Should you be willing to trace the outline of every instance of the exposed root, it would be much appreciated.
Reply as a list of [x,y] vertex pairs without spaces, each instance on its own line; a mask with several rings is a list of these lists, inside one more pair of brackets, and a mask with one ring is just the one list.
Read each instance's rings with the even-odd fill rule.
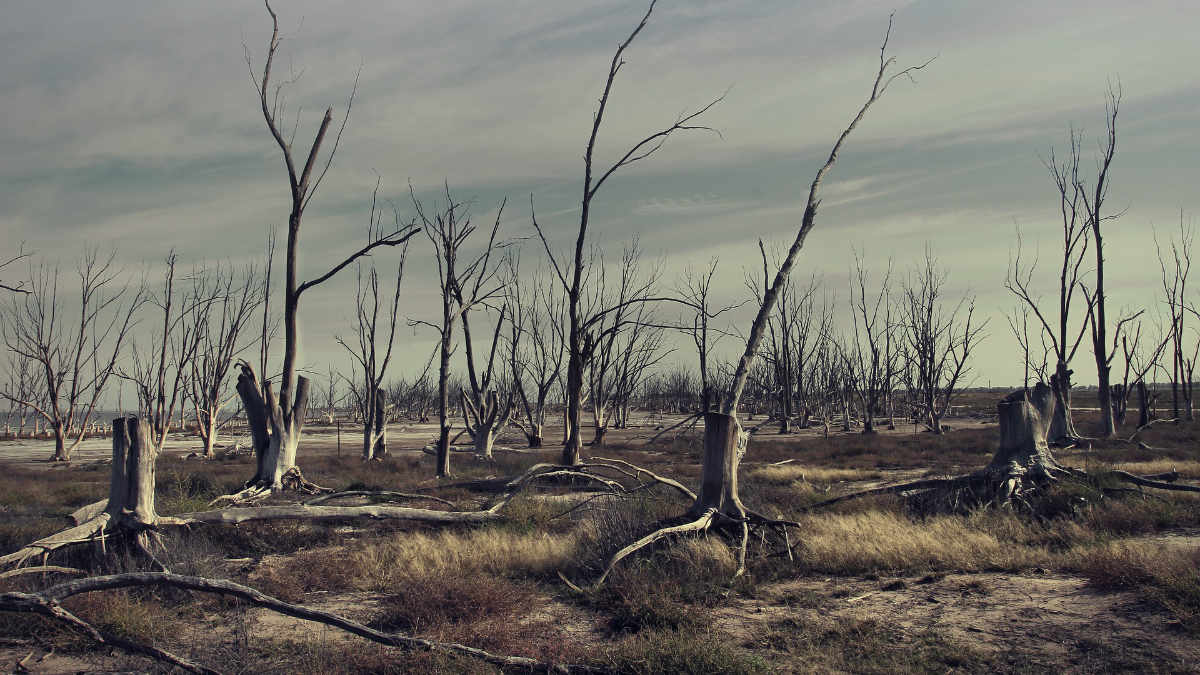
[[213,508],[224,506],[247,506],[261,501],[272,495],[271,487],[258,484],[253,484],[236,493],[221,496],[216,498],[209,502],[208,507]]
[[[593,589],[602,585],[617,563],[637,551],[665,538],[692,532],[700,532],[708,530],[718,515],[717,509],[709,509],[693,520],[676,525],[660,528],[617,551],[609,560],[602,572],[592,585]],[[573,588],[579,591],[579,587],[572,584]]]
[[320,486],[306,479],[298,466],[293,466],[282,474],[281,481],[284,490],[302,494],[313,495],[331,493],[335,491],[333,489]]
[[599,668],[583,665],[549,663],[526,657],[500,655],[458,643],[441,642],[380,631],[335,614],[281,601],[252,588],[229,581],[156,572],[108,575],[66,582],[34,593],[12,592],[0,593],[0,610],[5,611],[40,614],[66,625],[96,642],[108,644],[198,673],[215,673],[219,672],[161,649],[103,633],[62,607],[61,601],[78,594],[112,589],[161,585],[236,597],[249,603],[281,614],[324,624],[384,645],[410,650],[421,649],[471,657],[502,668],[515,668],[535,672],[574,673],[579,672],[600,672]]
[[211,508],[230,506],[242,507],[256,504],[281,491],[307,495],[329,494],[335,492],[333,489],[320,486],[306,479],[298,466],[293,466],[281,475],[281,490],[274,489],[268,481],[253,480],[246,485],[244,489],[236,493],[221,496],[214,499],[207,505]]

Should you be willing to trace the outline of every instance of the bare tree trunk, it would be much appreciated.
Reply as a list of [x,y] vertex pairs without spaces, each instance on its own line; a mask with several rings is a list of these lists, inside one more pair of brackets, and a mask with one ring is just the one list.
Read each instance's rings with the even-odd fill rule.
[[53,436],[55,443],[55,452],[49,460],[53,462],[70,462],[70,449],[65,446],[65,434],[64,423],[61,421],[55,421],[53,425]]
[[217,435],[217,430],[218,422],[216,418],[211,416],[204,420],[197,419],[198,432],[203,442],[203,456],[208,459],[215,459],[215,439]]
[[1048,435],[1048,442],[1056,444],[1068,444],[1080,437],[1074,426],[1071,411],[1071,376],[1073,372],[1064,362],[1059,361],[1056,367],[1056,373],[1052,375],[1050,384],[1056,403]]
[[735,416],[721,413],[709,412],[704,415],[705,424],[703,470],[700,491],[692,507],[692,515],[698,516],[708,509],[716,509],[719,513],[743,520],[747,511],[740,500],[738,489],[738,467],[745,450],[748,436],[742,430]]
[[385,409],[386,395],[383,389],[379,388],[376,392],[375,400],[374,423],[374,433],[375,435],[372,459],[382,459],[387,456],[388,451],[387,446],[387,434]]
[[529,425],[529,430],[526,434],[527,442],[529,448],[541,448],[543,444],[543,425],[539,423],[533,423]]
[[1142,427],[1148,424],[1150,420],[1149,409],[1149,404],[1147,392],[1147,387],[1144,381],[1137,382],[1137,390],[1139,410],[1139,415],[1138,428]]

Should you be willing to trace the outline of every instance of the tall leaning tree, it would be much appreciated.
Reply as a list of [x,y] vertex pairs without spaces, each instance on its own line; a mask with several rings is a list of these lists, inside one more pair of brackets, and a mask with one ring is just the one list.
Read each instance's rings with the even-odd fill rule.
[[[646,12],[630,34],[617,48],[611,60],[603,90],[593,117],[593,121],[584,154],[584,176],[579,223],[572,257],[568,263],[561,265],[552,252],[548,241],[534,217],[533,222],[567,297],[567,314],[566,439],[562,454],[562,464],[579,464],[582,444],[582,416],[588,324],[594,323],[584,310],[589,269],[593,261],[589,255],[588,236],[594,198],[607,181],[619,170],[655,154],[675,132],[712,129],[693,123],[721,100],[722,96],[691,112],[679,116],[675,122],[639,140],[609,166],[597,166],[594,160],[598,139],[616,77],[623,66],[625,52],[645,27],[655,7],[656,0],[651,0]],[[600,315],[616,310],[610,307],[601,310]],[[637,302],[650,302],[653,298],[642,298]]]
[[259,381],[248,362],[243,362],[238,380],[238,392],[245,406],[258,461],[257,473],[234,501],[240,501],[283,489],[285,475],[289,476],[288,485],[307,486],[296,464],[296,455],[305,416],[309,386],[309,379],[297,375],[299,340],[298,317],[302,294],[325,282],[352,263],[377,248],[401,245],[418,232],[417,228],[397,222],[395,229],[388,233],[369,227],[367,243],[322,274],[307,281],[300,281],[298,259],[302,221],[307,208],[332,164],[348,121],[357,87],[357,76],[339,127],[321,162],[322,149],[333,120],[333,108],[327,108],[308,149],[297,154],[294,144],[300,113],[289,131],[282,123],[284,116],[282,91],[297,78],[275,83],[272,79],[272,68],[281,40],[278,17],[268,0],[263,0],[273,27],[260,77],[256,77],[248,47],[246,58],[266,126],[279,149],[286,173],[290,202],[285,253],[283,321],[284,327],[284,352],[278,395],[263,372]]
[[781,289],[785,286],[807,237],[815,225],[820,200],[819,191],[822,181],[834,165],[845,142],[873,105],[897,78],[906,77],[927,66],[932,60],[888,74],[896,59],[886,55],[893,21],[889,19],[888,29],[880,49],[880,61],[869,95],[847,127],[841,132],[828,157],[819,169],[810,185],[805,210],[794,240],[764,295],[750,329],[746,344],[721,403],[719,412],[706,412],[704,416],[705,428],[700,491],[686,514],[618,551],[611,557],[596,583],[602,583],[617,562],[640,549],[666,537],[715,529],[732,529],[741,534],[738,575],[744,572],[746,548],[750,526],[799,525],[764,517],[743,506],[738,490],[738,468],[747,446],[748,434],[742,431],[737,415],[743,392],[762,344],[769,320]]

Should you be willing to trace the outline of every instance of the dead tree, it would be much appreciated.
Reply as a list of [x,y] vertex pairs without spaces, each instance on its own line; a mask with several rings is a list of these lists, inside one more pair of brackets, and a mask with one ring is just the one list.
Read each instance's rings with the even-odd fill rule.
[[561,329],[565,310],[564,297],[560,289],[540,271],[526,284],[520,279],[518,259],[513,255],[510,259],[510,290],[508,296],[510,336],[508,346],[511,381],[521,404],[520,411],[524,414],[513,418],[514,423],[522,427],[530,448],[541,448],[544,438],[544,428],[550,393],[560,378],[564,343]]
[[[797,293],[793,278],[789,278],[780,289],[776,303],[776,314],[768,319],[767,330],[770,337],[764,358],[770,364],[773,377],[771,388],[776,393],[780,435],[791,433],[791,421],[793,412],[794,360],[791,335],[797,319],[796,310],[810,294],[806,292],[799,302],[793,302],[793,298]],[[761,305],[768,289],[770,276],[768,258],[762,239],[758,242],[762,264],[762,278],[761,285],[749,278],[747,284],[753,292],[757,302]]]
[[692,310],[691,325],[685,330],[695,345],[699,362],[701,410],[705,412],[711,411],[716,404],[713,385],[709,372],[710,355],[725,334],[710,327],[711,322],[717,319],[722,315],[739,307],[744,303],[716,307],[711,304],[712,281],[715,275],[718,261],[714,257],[703,270],[695,270],[690,266],[686,268],[677,289],[677,293]]
[[216,299],[216,290],[195,283],[181,293],[175,287],[177,256],[173,250],[167,255],[161,292],[149,294],[147,303],[161,312],[161,322],[151,326],[147,351],[142,353],[135,336],[131,345],[129,369],[118,369],[117,374],[132,384],[137,392],[140,414],[148,421],[150,442],[157,451],[162,451],[176,410],[183,412],[186,394],[190,387],[188,381],[192,368],[188,365],[196,363],[201,342],[201,325],[207,322],[196,317],[205,316]]
[[1058,267],[1056,313],[1044,312],[1032,289],[1032,278],[1037,265],[1037,260],[1026,267],[1021,263],[1022,239],[1018,230],[1016,254],[1006,276],[1005,287],[1032,311],[1041,327],[1042,334],[1049,340],[1056,363],[1049,383],[1059,404],[1054,408],[1056,417],[1051,424],[1049,439],[1052,444],[1069,444],[1080,437],[1074,426],[1071,411],[1072,370],[1070,364],[1082,342],[1087,326],[1085,319],[1076,330],[1070,326],[1072,308],[1078,291],[1082,288],[1081,270],[1089,243],[1089,231],[1083,184],[1079,178],[1080,162],[1080,138],[1072,131],[1066,158],[1060,162],[1053,149],[1045,163],[1058,192],[1062,240],[1061,259]]
[[863,417],[862,434],[875,434],[875,416],[882,410],[895,373],[895,364],[892,358],[893,323],[891,313],[890,286],[892,263],[889,258],[887,269],[879,283],[878,292],[868,292],[869,277],[861,254],[855,250],[855,264],[850,283],[850,297],[853,316],[853,378]]
[[[6,421],[6,435],[18,438],[23,436],[31,413],[37,415],[37,408],[45,406],[45,380],[39,377],[37,364],[34,360],[21,357],[11,353],[8,366],[9,377],[4,389],[0,396],[8,402]],[[36,402],[33,407],[18,401]]]
[[113,267],[114,253],[102,259],[96,250],[87,250],[78,265],[78,318],[73,324],[59,295],[59,269],[43,263],[29,266],[28,292],[12,296],[0,320],[0,333],[9,352],[17,359],[24,359],[36,365],[42,384],[26,393],[32,398],[21,400],[11,389],[0,392],[10,403],[28,407],[52,430],[56,446],[50,461],[69,461],[72,453],[85,436],[88,425],[115,370],[126,340],[134,324],[134,316],[146,297],[142,288],[129,289],[118,285],[119,270]]
[[[341,336],[335,336],[336,341],[346,349],[352,359],[355,378],[347,378],[347,382],[356,401],[363,425],[362,459],[366,461],[381,459],[387,454],[386,440],[385,395],[383,384],[393,352],[404,267],[407,251],[407,245],[402,251],[397,268],[391,302],[385,303],[386,331],[380,324],[380,284],[374,263],[370,266],[364,279],[362,263],[358,264],[358,273],[355,308],[355,340],[353,345]],[[373,198],[371,220],[379,223]],[[383,349],[379,348],[381,340],[387,346]]]
[[1093,186],[1085,185],[1076,172],[1073,179],[1079,183],[1087,226],[1090,228],[1095,258],[1094,282],[1095,288],[1090,291],[1083,287],[1090,309],[1088,317],[1098,378],[1098,395],[1103,437],[1112,438],[1116,436],[1112,396],[1110,386],[1112,364],[1123,328],[1140,313],[1119,318],[1113,331],[1111,349],[1107,336],[1108,327],[1106,309],[1102,224],[1121,215],[1117,214],[1106,215],[1103,210],[1109,186],[1109,173],[1116,149],[1116,125],[1121,95],[1119,83],[1115,92],[1110,86],[1106,111],[1107,134],[1097,164],[1097,173]]
[[211,302],[195,304],[187,310],[187,321],[195,327],[198,342],[194,357],[188,364],[190,395],[205,458],[215,458],[215,439],[220,430],[232,417],[222,418],[222,411],[237,398],[236,392],[230,393],[227,388],[229,373],[237,356],[253,346],[255,336],[246,337],[245,330],[256,308],[264,302],[264,289],[252,266],[245,267],[240,274],[233,266],[218,266],[210,270],[200,270],[192,274],[193,297],[212,297]]
[[927,246],[924,263],[916,268],[903,286],[904,302],[903,333],[912,366],[911,373],[914,378],[908,389],[916,394],[915,402],[929,430],[936,434],[943,433],[942,419],[950,408],[955,395],[965,383],[962,379],[970,373],[969,360],[974,349],[985,336],[983,332],[988,322],[978,322],[975,316],[974,296],[965,296],[949,306],[942,297],[947,273],[940,269],[931,249]]
[[1023,387],[1028,388],[1033,381],[1047,381],[1049,377],[1048,371],[1050,350],[1045,342],[1046,336],[1044,332],[1039,330],[1037,335],[1040,339],[1040,360],[1035,355],[1038,349],[1034,344],[1030,332],[1030,318],[1031,312],[1028,304],[1020,303],[1006,317],[1011,331],[1017,340],[1022,352],[1023,380]]
[[327,108],[301,165],[292,151],[297,122],[289,136],[284,135],[282,90],[296,79],[277,84],[271,82],[272,66],[281,40],[277,16],[267,0],[263,0],[273,26],[260,79],[255,77],[248,49],[246,59],[257,94],[265,123],[281,153],[287,176],[291,201],[285,259],[283,322],[284,328],[284,351],[278,397],[264,378],[261,389],[248,362],[243,365],[238,387],[260,458],[259,471],[249,482],[247,490],[232,497],[238,500],[251,499],[264,493],[283,489],[285,473],[291,485],[310,486],[303,478],[296,463],[296,454],[306,413],[309,379],[297,376],[299,341],[298,320],[300,301],[304,292],[325,282],[352,263],[377,248],[402,245],[420,230],[413,225],[396,222],[396,228],[389,234],[369,227],[367,243],[323,274],[304,282],[299,281],[298,257],[301,226],[304,213],[333,162],[349,117],[357,85],[357,76],[343,118],[322,167],[317,171],[321,149],[333,118],[332,108]]
[[1200,348],[1200,340],[1196,341],[1189,356],[1187,345],[1187,319],[1189,314],[1196,316],[1196,310],[1188,298],[1188,284],[1191,251],[1194,238],[1194,229],[1184,226],[1183,215],[1181,211],[1178,239],[1170,238],[1167,250],[1155,239],[1156,249],[1160,265],[1162,289],[1169,314],[1169,327],[1167,333],[1171,355],[1171,367],[1167,373],[1171,377],[1172,415],[1175,419],[1193,420],[1193,375]]
[[575,464],[580,462],[582,442],[582,412],[584,393],[588,323],[589,319],[582,311],[587,291],[585,287],[591,263],[587,256],[589,249],[587,237],[594,197],[612,175],[622,168],[649,157],[661,149],[669,137],[679,131],[712,130],[693,123],[723,98],[718,98],[692,112],[680,115],[673,123],[647,136],[634,144],[608,167],[594,167],[594,156],[598,138],[614,83],[619,70],[625,65],[624,53],[647,24],[657,0],[651,0],[646,12],[630,34],[615,50],[593,120],[584,155],[584,176],[579,224],[572,257],[569,264],[560,264],[534,215],[532,221],[567,296],[568,319],[567,346],[568,359],[566,383],[566,438],[562,459],[564,464]]
[[[472,389],[479,397],[472,401],[484,420],[498,421],[499,411],[489,409],[490,395],[481,386],[476,373],[467,313],[503,296],[503,284],[498,282],[500,255],[493,256],[503,245],[496,240],[505,203],[500,205],[488,238],[474,258],[464,261],[459,259],[477,228],[471,222],[466,207],[454,201],[447,183],[445,187],[445,205],[429,213],[410,188],[410,196],[424,232],[433,246],[438,269],[442,306],[440,326],[426,321],[411,321],[411,326],[424,325],[438,331],[440,338],[438,382],[439,435],[436,447],[436,475],[441,478],[450,476],[451,426],[450,420],[451,404],[450,367],[455,323],[462,321]],[[482,442],[489,442],[490,430],[482,436]],[[488,384],[493,360],[489,357]],[[494,337],[492,354],[494,358],[496,342]],[[490,457],[490,442],[487,447]]]
[[748,434],[742,431],[737,415],[740,400],[766,331],[768,322],[781,289],[787,281],[807,237],[815,225],[821,182],[833,166],[844,143],[871,107],[897,78],[908,76],[926,66],[929,62],[887,74],[894,61],[886,52],[892,26],[890,21],[880,52],[879,66],[868,97],[848,126],[842,131],[825,162],[818,170],[810,186],[804,215],[794,240],[766,292],[751,326],[746,345],[721,404],[721,412],[709,412],[704,414],[705,430],[700,490],[687,513],[616,552],[609,560],[595,583],[600,584],[620,560],[643,548],[667,537],[716,529],[732,530],[739,539],[738,575],[744,571],[746,548],[750,526],[772,527],[793,524],[764,517],[747,509],[741,501],[738,490],[738,468],[746,449]]
[[108,546],[110,537],[128,542],[153,559],[152,537],[161,520],[155,510],[155,463],[158,453],[150,441],[148,425],[137,416],[116,418],[113,422],[113,446],[109,495],[107,499],[85,507],[73,514],[76,526],[38,541],[15,552],[0,557],[0,566],[19,565],[38,556],[45,556],[61,548],[93,541]]
[[1119,429],[1125,422],[1129,401],[1135,390],[1139,393],[1139,418],[1137,427],[1141,429],[1150,423],[1146,398],[1146,376],[1159,365],[1162,354],[1171,340],[1171,335],[1168,331],[1165,335],[1160,332],[1161,338],[1146,345],[1150,349],[1144,349],[1142,342],[1142,324],[1139,320],[1133,329],[1121,336],[1121,346],[1124,359],[1124,365],[1121,383],[1114,385],[1113,407],[1115,425]]
[[[655,340],[650,331],[643,329],[653,322],[648,310],[653,290],[659,279],[657,272],[643,273],[640,246],[636,239],[623,252],[617,271],[616,289],[611,287],[607,267],[599,250],[594,251],[593,268],[600,270],[591,285],[588,301],[583,307],[585,336],[583,358],[595,431],[591,446],[602,447],[610,422],[610,416],[621,392],[621,364],[629,365],[626,358],[641,350],[646,339]],[[660,332],[656,341],[662,342]]]

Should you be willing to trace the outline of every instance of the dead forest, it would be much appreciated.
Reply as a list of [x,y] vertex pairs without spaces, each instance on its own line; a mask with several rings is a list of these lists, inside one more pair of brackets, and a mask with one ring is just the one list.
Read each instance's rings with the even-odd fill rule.
[[[1144,244],[1162,283],[1138,308],[1119,304],[1105,278],[1105,236],[1130,216],[1111,201],[1124,91],[1114,76],[1103,99],[1104,129],[1067,127],[1059,145],[1042,155],[1044,224],[1057,247],[1033,251],[1016,232],[1004,279],[957,279],[933,240],[914,261],[855,248],[844,279],[828,279],[806,263],[822,225],[824,189],[880,100],[916,95],[943,64],[936,54],[911,63],[893,57],[897,17],[881,17],[871,71],[861,73],[859,107],[835,111],[841,122],[807,173],[788,177],[804,200],[803,215],[778,242],[744,223],[753,257],[736,289],[721,283],[728,260],[695,260],[675,276],[637,238],[619,242],[602,228],[609,180],[670,154],[676,138],[719,133],[712,111],[738,105],[736,90],[724,91],[618,147],[605,131],[628,70],[645,65],[635,47],[658,16],[653,0],[630,23],[594,80],[590,127],[580,130],[582,193],[570,215],[540,212],[537,193],[481,205],[446,178],[433,196],[378,176],[337,251],[320,250],[301,237],[328,222],[306,214],[334,196],[321,189],[359,113],[360,75],[318,115],[288,105],[287,92],[306,83],[280,54],[282,13],[265,1],[260,34],[247,35],[245,110],[256,118],[290,208],[278,227],[246,234],[247,261],[199,260],[173,248],[139,268],[116,251],[90,245],[63,261],[10,241],[0,264],[0,417],[0,664],[17,672],[565,672],[632,673],[897,672],[1194,672],[1200,650],[1200,457],[1193,399],[1200,319],[1188,276],[1195,233],[1186,220]],[[304,351],[305,317],[342,287],[336,361],[315,364]],[[982,386],[979,349],[1002,335],[1021,347],[1008,358],[1011,386]],[[436,311],[413,313],[410,289],[416,275],[436,280]],[[999,322],[972,289],[1002,286],[1008,306]],[[304,35],[286,35],[303,58]]]

